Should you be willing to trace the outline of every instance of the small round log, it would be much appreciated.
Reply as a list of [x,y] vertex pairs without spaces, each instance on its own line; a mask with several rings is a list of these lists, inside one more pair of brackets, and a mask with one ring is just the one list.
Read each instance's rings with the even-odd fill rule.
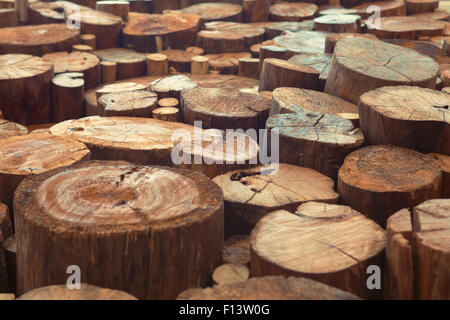
[[[261,219],[253,230],[251,236],[251,276],[259,277],[271,275],[302,276],[315,280],[352,293],[362,298],[380,298],[380,290],[369,290],[366,284],[368,266],[375,264],[382,268],[383,264],[385,241],[385,231],[377,224],[360,213],[347,206],[315,202],[308,202],[298,207],[295,214],[283,210],[272,212]],[[299,251],[299,243],[302,249]]]
[[179,100],[176,98],[165,98],[158,100],[158,106],[162,108],[178,108],[179,110]]
[[[152,117],[159,120],[166,121],[179,122],[180,115],[180,111],[178,108],[172,107],[158,107],[152,111]],[[171,98],[167,98],[165,99],[169,99]]]
[[99,89],[95,92],[96,97],[97,101],[102,96],[106,94],[113,93],[128,92],[130,91],[145,90],[147,86],[133,82],[117,82],[119,83],[115,83],[107,85],[106,85]]
[[67,73],[62,73],[55,76],[52,80],[52,118],[54,122],[59,122],[70,119],[76,119],[82,117],[84,113],[84,84],[85,84],[82,73],[69,72]]
[[257,58],[245,58],[243,59],[239,59],[239,68],[238,72],[239,76],[249,77],[252,78],[259,79],[258,71],[259,65],[259,59]]
[[258,57],[259,55],[258,72],[258,79],[261,75],[261,73],[264,62],[265,59],[270,58],[274,58],[278,59],[285,60],[290,56],[290,53],[285,48],[275,45],[263,45],[259,47],[259,52]]
[[431,157],[410,149],[392,146],[380,145],[366,147],[353,152],[347,157],[339,170],[338,189],[343,202],[384,226],[388,217],[402,208],[410,208],[426,200],[441,197],[441,190],[442,172]]
[[325,15],[315,18],[314,21],[315,30],[320,31],[338,33],[361,33],[361,17],[358,15],[352,15],[346,14],[344,15]]
[[88,45],[80,44],[76,44],[72,46],[72,52],[79,52],[92,53],[94,49],[94,48]]
[[191,64],[190,69],[192,74],[207,74],[209,70],[209,58],[205,56],[200,56],[196,55],[191,58]]
[[239,5],[231,3],[220,3],[209,2],[205,3],[200,3],[189,6],[180,10],[182,13],[198,15],[200,16],[200,24],[202,25],[205,23],[213,21],[227,21],[242,22],[243,18],[243,8]]
[[269,10],[269,19],[272,21],[301,21],[313,18],[317,13],[318,9],[317,5],[310,3],[301,2],[297,3],[283,2],[272,5]]
[[111,93],[103,95],[98,99],[99,112],[101,116],[111,117],[116,116],[137,117],[152,118],[152,112],[157,106],[157,97],[156,93],[145,90],[136,90],[134,91],[130,91]]
[[209,66],[210,70],[215,71],[221,74],[237,75],[239,67],[239,59],[251,58],[251,54],[247,52],[238,52],[234,53],[210,54],[204,56],[209,60]]
[[87,45],[91,47],[95,50],[96,48],[96,36],[92,34],[83,34],[80,36],[80,40],[82,44]]
[[2,119],[0,119],[0,140],[3,139],[15,136],[20,136],[28,134],[28,129],[25,127],[19,124]]
[[117,63],[115,62],[107,61],[103,61],[100,63],[101,67],[101,73],[102,83],[110,83],[116,81],[117,75]]
[[223,264],[214,270],[212,277],[214,283],[219,285],[244,281],[248,279],[250,272],[248,268],[244,265],[240,264]]
[[250,262],[250,239],[248,235],[234,235],[225,240],[224,245],[222,252],[222,263],[242,264],[248,266]]
[[168,67],[175,69],[176,72],[185,73],[191,73],[191,61],[193,57],[197,56],[197,54],[193,52],[189,52],[185,50],[169,49],[171,50],[164,50],[159,52],[159,54],[163,54],[167,56],[168,60]]
[[154,53],[156,54],[148,54],[146,55],[147,67],[147,75],[164,75],[168,74],[168,58],[166,55],[158,53]]
[[157,94],[159,99],[172,97],[180,100],[180,95],[183,90],[187,90],[192,89],[197,87],[197,82],[193,81],[188,77],[184,75],[174,75],[158,79],[150,83],[149,89]]
[[93,52],[102,62],[112,62],[116,63],[117,67],[116,75],[115,79],[119,80],[143,76],[146,75],[146,58],[145,54],[135,52],[134,50],[122,48],[108,48],[110,49],[97,50]]

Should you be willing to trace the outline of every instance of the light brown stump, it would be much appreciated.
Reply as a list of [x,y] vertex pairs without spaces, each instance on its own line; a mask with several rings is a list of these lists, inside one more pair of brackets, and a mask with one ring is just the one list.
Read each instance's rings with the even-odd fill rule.
[[315,30],[318,31],[330,32],[339,33],[361,33],[361,17],[358,15],[353,15],[347,14],[345,15],[325,15],[315,18],[314,21]]
[[180,10],[182,13],[189,14],[200,15],[200,24],[202,25],[205,23],[213,21],[227,21],[242,22],[243,18],[243,9],[240,5],[231,3],[220,3],[209,2],[205,3],[200,3],[189,6]]
[[97,1],[96,4],[95,9],[99,11],[107,12],[114,15],[121,17],[124,20],[126,20],[129,12],[130,10],[130,5],[128,1]]
[[[180,115],[180,111],[178,108],[172,107],[161,107],[154,109],[152,112],[152,117],[159,120],[166,121],[179,122]],[[167,98],[165,99],[169,99],[171,98]]]
[[108,48],[110,49],[97,50],[93,52],[96,56],[100,58],[102,62],[112,62],[116,63],[117,67],[116,75],[116,79],[119,80],[142,76],[146,75],[146,57],[144,54],[135,52],[134,50],[122,48]]
[[265,59],[270,58],[274,58],[278,59],[285,60],[289,57],[290,57],[290,53],[284,48],[279,46],[271,45],[263,45],[259,47],[259,51],[258,58],[259,56],[258,67],[258,79],[261,75],[261,73],[264,62]]
[[[15,196],[17,242],[18,294],[43,286],[67,282],[67,265],[78,265],[83,272],[85,281],[94,285],[125,291],[141,299],[173,299],[180,292],[194,285],[205,285],[220,258],[223,244],[223,202],[220,189],[206,177],[194,172],[169,168],[138,166],[121,162],[90,161],[29,178],[20,185]],[[28,263],[32,258],[33,264]]]
[[405,0],[407,12],[408,15],[434,11],[435,9],[439,7],[439,1],[437,0]]
[[3,139],[15,136],[19,136],[26,135],[28,132],[27,128],[19,124],[2,119],[0,119],[0,140]]
[[324,53],[325,43],[326,36],[330,34],[326,32],[310,31],[300,31],[298,32],[289,32],[284,35],[281,35],[273,39],[275,45],[285,48],[288,52],[292,55],[303,53]]
[[84,81],[82,73],[62,73],[55,76],[52,80],[52,95],[53,109],[52,118],[54,122],[59,122],[70,119],[76,119],[82,117],[84,113]]
[[384,87],[364,93],[360,98],[359,111],[361,128],[368,144],[389,144],[414,149],[424,153],[436,152],[450,155],[450,95],[442,92],[418,87],[406,86],[397,86],[393,87]]
[[92,34],[84,34],[80,36],[80,40],[82,44],[87,45],[91,47],[95,50],[96,48],[96,36]]
[[325,53],[333,53],[336,45],[338,41],[345,39],[352,38],[363,38],[375,40],[379,40],[378,39],[375,35],[371,34],[351,33],[332,33],[326,37],[325,44]]
[[260,22],[267,21],[269,17],[269,11],[271,4],[271,0],[243,0],[242,4],[246,22]]
[[163,98],[159,100],[158,101],[158,106],[162,108],[180,108],[179,104],[179,100],[176,98]]
[[167,56],[168,60],[168,67],[176,72],[181,73],[185,73],[183,72],[190,73],[191,71],[191,59],[197,54],[195,53],[186,51],[186,50],[173,49],[164,50],[159,52],[159,54],[163,54]]
[[219,284],[219,285],[223,284],[234,283],[244,281],[248,279],[250,272],[248,268],[244,265],[240,264],[223,264],[215,269],[212,275],[212,278],[215,284]]
[[157,106],[157,97],[156,93],[145,90],[136,90],[134,91],[130,91],[111,93],[103,95],[98,99],[99,114],[102,116],[110,117],[115,116],[137,117],[152,118],[152,112]]
[[253,230],[251,236],[251,275],[258,277],[271,275],[302,276],[321,282],[352,293],[362,298],[380,298],[382,294],[381,290],[369,290],[366,283],[368,266],[376,265],[383,271],[384,250],[386,237],[385,232],[380,226],[360,213],[347,206],[314,202],[308,202],[298,207],[295,213],[282,210],[273,212],[261,219]]
[[319,78],[319,87],[315,90],[323,91],[327,81],[330,69],[332,58],[332,54],[322,53],[303,53],[301,54],[295,55],[288,59],[288,63],[289,62],[296,64],[310,67],[314,69],[320,73]]
[[317,5],[311,3],[301,2],[297,3],[285,2],[274,4],[269,8],[269,19],[272,21],[301,21],[313,18],[317,13],[318,9]]
[[196,55],[198,56],[194,56],[191,58],[190,69],[192,74],[207,74],[209,70],[209,58],[204,56],[200,56]]
[[252,78],[259,79],[258,71],[259,65],[259,59],[257,58],[245,58],[243,59],[239,59],[239,69],[238,73],[240,77],[241,76]]
[[310,201],[315,201],[331,203],[337,203],[339,196],[333,189],[335,183],[329,178],[312,169],[281,163],[277,169],[266,166],[242,170],[235,170],[219,176],[212,180],[220,186],[224,194],[225,206],[225,237],[240,234],[249,234],[259,220],[272,211],[283,209],[293,211],[301,204]]
[[146,55],[147,67],[147,75],[164,75],[168,74],[168,58],[166,55],[162,54],[148,54]]
[[103,61],[99,64],[101,65],[101,69],[102,83],[110,83],[116,81],[117,75],[117,63],[115,62],[107,61]]
[[358,5],[352,8],[357,11],[356,14],[360,15],[362,19],[367,19],[374,14],[374,10],[366,10],[371,6],[377,6],[380,10],[380,17],[401,16],[406,16],[406,6],[404,0],[395,0],[393,1],[375,1],[362,4]]
[[141,90],[145,90],[146,86],[142,84],[140,84],[133,82],[119,82],[107,85],[106,85],[99,89],[95,91],[96,100],[97,100],[102,96],[106,94],[113,93],[127,92]]
[[402,208],[410,208],[426,200],[441,197],[441,190],[442,172],[431,157],[410,149],[392,146],[380,145],[366,147],[353,152],[347,157],[339,170],[338,189],[343,202],[384,226],[388,217]]
[[192,89],[197,87],[197,82],[193,81],[188,77],[184,75],[174,75],[158,79],[150,83],[149,89],[157,94],[159,99],[173,97],[171,98],[176,98],[180,101],[180,95],[183,90],[187,90]]
[[359,38],[340,40],[335,48],[332,64],[324,92],[341,97],[354,103],[358,103],[360,96],[366,92],[384,86],[407,85],[428,88],[435,88],[439,68],[438,64],[431,59],[412,50],[389,44],[381,41],[377,41]]
[[234,53],[210,54],[204,56],[209,59],[209,65],[210,71],[215,71],[221,74],[237,75],[239,67],[239,59],[250,58],[251,54],[247,52],[238,52]]

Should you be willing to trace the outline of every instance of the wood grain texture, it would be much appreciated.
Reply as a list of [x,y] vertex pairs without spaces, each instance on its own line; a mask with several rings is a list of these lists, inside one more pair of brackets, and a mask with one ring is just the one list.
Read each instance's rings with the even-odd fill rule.
[[274,4],[269,8],[269,19],[273,21],[301,21],[313,18],[317,13],[318,9],[317,5],[311,3],[301,2],[294,3],[290,2],[284,2],[280,3]]
[[352,38],[363,38],[375,40],[379,39],[375,36],[376,35],[365,33],[366,34],[359,33],[332,33],[327,36],[325,42],[325,53],[329,53],[332,54],[338,41],[345,39]]
[[273,39],[275,45],[285,48],[291,55],[302,53],[323,53],[325,46],[325,38],[329,33],[324,32],[310,31],[300,31],[298,32],[289,32],[284,35],[281,35]]
[[0,119],[0,140],[3,139],[10,137],[26,135],[28,133],[28,129],[25,127],[19,124],[2,119]]
[[246,265],[248,266],[250,262],[250,237],[247,235],[234,235],[225,240],[224,245],[222,252],[222,263],[230,263]]
[[429,20],[425,20],[412,16],[404,17],[400,16],[400,17],[395,16],[395,17],[381,17],[379,26],[375,24],[372,29],[368,29],[369,32],[374,34],[381,39],[392,39],[396,38],[416,40],[420,37],[425,37],[442,36],[444,32],[445,24],[444,22]]
[[157,108],[157,103],[158,99],[156,93],[146,90],[136,90],[134,91],[129,91],[105,94],[98,99],[98,103],[100,115],[108,117],[115,116],[137,117],[152,118],[152,111]]
[[450,156],[445,155],[441,154],[434,153],[430,154],[429,154],[435,161],[442,171],[442,197],[445,198],[450,198]]
[[115,62],[117,65],[116,79],[119,80],[143,76],[146,74],[146,58],[144,54],[138,53],[132,49],[120,48],[108,48],[110,49],[96,50],[92,53],[97,56],[102,61]]
[[373,15],[373,11],[368,11],[368,7],[373,6],[377,6],[380,10],[380,17],[401,16],[406,16],[406,6],[404,0],[395,0],[393,1],[375,1],[361,4],[351,8],[357,10],[357,14],[361,16],[362,19],[366,19]]
[[316,31],[330,32],[337,33],[361,33],[361,17],[358,15],[345,14],[343,15],[326,15],[320,16],[314,19],[314,26]]
[[180,100],[181,98],[181,94],[183,90],[188,90],[193,89],[197,87],[197,83],[185,75],[173,75],[158,79],[152,82],[149,87],[151,91],[155,92],[158,96],[158,99],[169,98],[171,97]]
[[54,122],[58,122],[70,119],[76,119],[84,116],[85,111],[84,108],[84,88],[85,82],[83,73],[71,72],[66,73],[61,73],[55,76],[52,80],[52,119]]
[[200,15],[200,24],[202,25],[205,23],[213,21],[227,21],[242,22],[243,18],[243,9],[241,5],[230,3],[209,2],[203,3],[195,4],[191,6],[184,8],[180,10],[182,13]]

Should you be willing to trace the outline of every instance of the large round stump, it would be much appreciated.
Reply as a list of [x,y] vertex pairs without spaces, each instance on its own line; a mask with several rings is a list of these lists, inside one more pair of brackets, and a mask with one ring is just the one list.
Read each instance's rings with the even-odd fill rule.
[[390,144],[415,149],[424,153],[436,152],[450,155],[450,95],[443,92],[418,87],[404,86],[397,86],[393,87],[385,87],[367,92],[360,97],[359,110],[361,128],[369,144]]
[[53,63],[54,67],[54,73],[56,74],[70,72],[79,72],[83,73],[83,77],[85,84],[85,88],[88,89],[98,86],[100,83],[100,72],[99,59],[95,55],[85,52],[73,51],[72,53],[64,52],[57,52],[44,55],[43,58],[49,60]]
[[199,15],[170,13],[168,14],[152,14],[130,13],[128,16],[128,22],[126,26],[123,30],[123,35],[124,47],[133,49],[139,52],[157,52],[168,48],[177,49],[184,49],[192,45],[194,42],[200,19]]
[[442,173],[431,157],[412,150],[400,147],[381,145],[379,146],[371,146],[360,149],[350,154],[345,160],[339,171],[338,189],[344,203],[361,212],[384,226],[388,217],[400,209],[412,207],[426,200],[441,197],[441,180]]
[[382,270],[385,241],[385,232],[380,226],[363,215],[347,206],[314,202],[309,202],[298,207],[295,214],[283,210],[272,212],[261,219],[253,230],[251,236],[251,275],[257,277],[272,275],[300,276],[309,278],[355,294],[363,298],[380,298],[380,290],[369,290],[366,284],[367,274],[367,268],[371,265],[378,265]]
[[102,116],[120,116],[137,117],[152,118],[152,111],[157,108],[157,103],[158,99],[156,94],[147,90],[137,90],[134,91],[111,93],[103,95],[98,99],[98,104],[101,117]]
[[325,32],[309,31],[301,31],[297,32],[289,32],[283,35],[274,38],[273,40],[276,45],[286,49],[288,53],[292,55],[302,53],[323,53],[325,48],[325,39],[330,34]]
[[115,62],[117,66],[116,75],[116,79],[119,80],[143,76],[146,74],[146,59],[145,54],[139,53],[135,51],[130,49],[120,48],[108,48],[110,49],[97,50],[92,53],[98,56],[102,61]]
[[338,289],[304,278],[291,277],[287,278],[279,276],[269,276],[250,279],[246,281],[215,286],[211,288],[186,290],[177,297],[178,300],[273,300],[356,300],[360,299],[356,296]]
[[30,124],[49,123],[51,119],[51,80],[53,76],[53,64],[50,62],[38,57],[22,54],[8,54],[4,55],[0,55],[0,108],[5,119],[24,124]]
[[20,53],[41,56],[47,53],[58,51],[71,51],[73,45],[79,42],[80,31],[76,29],[70,29],[64,24],[43,24],[45,25],[27,26],[4,28],[0,29],[0,54],[13,53]]
[[317,14],[318,8],[315,4],[307,3],[303,2],[297,3],[282,2],[284,3],[277,3],[271,6],[269,10],[269,19],[273,21],[301,21],[313,18]]
[[413,85],[428,88],[435,88],[439,67],[437,63],[432,59],[420,54],[415,51],[379,41],[357,38],[340,40],[336,45],[331,68],[325,88],[325,92],[337,96],[341,97],[354,103],[358,103],[360,95],[366,92],[383,86],[406,85]]
[[263,129],[269,113],[270,104],[270,100],[265,97],[248,93],[243,93],[233,89],[211,88],[206,88],[201,87],[190,90],[182,91],[180,103],[184,114],[184,121],[189,124],[193,125],[195,121],[201,121],[203,128],[232,129],[243,129],[244,131],[248,129]]
[[219,188],[205,176],[194,172],[161,167],[145,167],[118,162],[92,161],[31,177],[22,183],[16,191],[14,202],[16,218],[17,244],[18,294],[43,286],[66,283],[67,277],[66,269],[70,265],[78,265],[84,282],[113,289],[123,290],[141,299],[172,299],[183,290],[195,285],[205,285],[220,258],[223,241],[223,197]]
[[26,135],[28,132],[27,128],[19,124],[2,119],[0,119],[0,140],[6,138],[15,136],[19,136]]
[[279,164],[278,170],[271,172],[270,167],[260,167],[243,170],[237,170],[218,176],[212,180],[220,186],[224,194],[225,206],[225,235],[249,234],[258,221],[271,211],[283,209],[293,211],[301,204],[310,201],[337,203],[339,196],[333,189],[334,183],[331,179],[311,169],[287,164]]
[[182,13],[200,15],[200,22],[202,25],[207,22],[214,21],[230,21],[241,22],[243,18],[243,8],[239,5],[231,3],[219,3],[210,2],[206,3],[201,3],[192,5],[181,10]]
[[68,289],[66,285],[55,285],[38,288],[30,291],[17,298],[17,300],[90,300],[138,300],[135,297],[123,291],[109,289],[103,288],[88,284],[82,283],[80,289]]
[[314,169],[336,180],[338,171],[345,158],[349,153],[362,146],[364,141],[363,136],[359,129],[356,129],[350,120],[342,118],[338,116],[305,110],[299,108],[296,113],[281,114],[277,114],[270,116],[267,122],[266,127],[269,131],[278,130],[279,141],[270,142],[278,144],[279,148],[279,161],[281,162],[293,164]]
[[43,134],[35,134],[8,138],[2,140],[0,147],[0,201],[11,207],[13,194],[20,182],[25,178],[31,175],[37,174],[61,167],[70,165],[90,158],[90,153],[86,146],[81,143],[70,139]]

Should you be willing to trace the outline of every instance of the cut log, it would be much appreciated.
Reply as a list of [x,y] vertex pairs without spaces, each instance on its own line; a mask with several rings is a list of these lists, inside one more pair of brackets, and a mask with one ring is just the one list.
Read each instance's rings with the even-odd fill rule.
[[37,56],[41,56],[47,53],[58,51],[69,51],[72,49],[72,45],[79,42],[80,31],[75,29],[70,29],[64,24],[44,24],[46,25],[30,26],[24,26],[0,29],[0,54],[12,53],[16,53],[28,54]]
[[70,119],[76,119],[82,117],[84,114],[84,81],[82,73],[68,72],[70,73],[62,73],[55,76],[52,80],[52,107],[52,118],[54,122],[59,122]]
[[176,98],[165,98],[158,100],[158,106],[162,108],[175,108],[179,109],[180,108],[179,104],[179,100]]
[[450,16],[447,10],[443,9],[444,10],[440,10],[436,9],[435,11],[411,15],[414,17],[427,20],[439,20],[448,21]]
[[107,12],[116,16],[120,17],[124,20],[126,20],[129,12],[130,10],[130,5],[128,1],[98,1],[97,0],[95,9],[99,11]]
[[318,90],[322,91],[325,87],[326,82],[328,78],[330,68],[332,59],[332,55],[325,53],[302,53],[304,54],[299,54],[292,57],[288,59],[288,63],[289,62],[296,64],[310,67],[314,69],[320,73],[319,77],[319,81],[320,85]]
[[156,93],[145,90],[137,90],[135,91],[129,91],[105,94],[98,99],[98,104],[100,115],[109,117],[114,116],[141,117],[148,118],[152,118],[152,112],[157,106],[157,101],[158,99]]
[[305,65],[300,65],[280,59],[273,58],[269,58],[264,60],[259,83],[259,91],[272,91],[279,87],[293,87],[317,90],[320,90],[319,72],[317,70]]
[[101,80],[100,67],[100,62],[98,58],[94,55],[89,53],[79,52],[74,52],[70,53],[66,52],[57,52],[53,53],[50,53],[43,56],[44,59],[49,60],[53,63],[54,69],[54,74],[67,73],[75,73],[82,72],[85,84],[85,88],[89,89],[95,87],[99,85]]
[[259,59],[257,58],[246,58],[242,59],[239,59],[239,67],[238,74],[241,76],[259,79],[258,71],[259,65]]
[[80,289],[73,290],[68,288],[67,285],[55,285],[38,288],[30,291],[20,296],[17,300],[89,300],[138,300],[135,297],[123,291],[108,289],[88,284],[82,283]]
[[300,108],[306,111],[319,112],[326,114],[330,114],[337,115],[341,113],[358,113],[358,109],[357,106],[340,98],[312,90],[293,88],[288,88],[282,87],[274,90],[272,94],[272,100],[271,104],[270,115],[281,113],[281,114],[288,113],[295,113]]
[[329,178],[312,169],[281,163],[278,168],[274,170],[269,167],[260,167],[243,170],[236,170],[217,177],[212,180],[220,186],[224,194],[225,208],[225,237],[240,234],[249,234],[259,220],[272,211],[283,209],[293,211],[301,204],[310,201],[337,203],[339,196],[333,189],[335,183]]
[[6,120],[0,119],[0,140],[10,137],[16,136],[20,136],[28,134],[28,132],[27,128],[19,124],[12,122]]
[[0,9],[0,28],[11,27],[15,27],[19,25],[19,18],[17,9],[13,8],[8,8],[6,9]]
[[146,58],[145,54],[135,52],[134,50],[122,48],[108,48],[110,49],[97,50],[93,52],[102,61],[115,62],[117,66],[116,80],[119,80],[143,76],[146,74]]
[[148,54],[146,55],[147,67],[147,75],[151,76],[152,75],[164,75],[168,74],[168,58],[167,56],[163,54],[156,53],[154,54]]
[[377,6],[379,10],[380,17],[401,16],[406,16],[406,6],[404,0],[395,0],[393,1],[378,1],[370,2],[355,6],[353,9],[357,10],[356,14],[360,15],[362,19],[367,19],[375,13],[374,10],[367,10],[371,6]]
[[[169,168],[138,166],[120,162],[91,161],[31,177],[22,183],[16,193],[15,202],[17,225],[17,238],[18,294],[24,293],[37,287],[67,282],[67,265],[77,265],[84,271],[83,276],[86,282],[104,287],[126,291],[140,299],[174,299],[179,292],[195,285],[205,285],[220,258],[223,244],[223,199],[219,187],[203,175],[194,172]],[[189,264],[189,273],[184,272]],[[198,262],[191,265],[193,259]]]
[[191,61],[194,56],[197,56],[197,54],[193,52],[189,52],[185,50],[169,49],[171,50],[164,50],[159,52],[159,54],[163,54],[167,56],[168,60],[168,67],[176,70],[176,72],[185,73],[191,73]]
[[97,101],[101,96],[102,96],[106,94],[112,93],[131,92],[129,91],[145,90],[146,86],[142,84],[140,84],[133,82],[118,82],[120,83],[115,83],[104,86],[95,92]]
[[203,55],[204,53],[204,49],[199,47],[193,46],[191,46],[185,49],[187,50],[184,50],[188,53],[192,53],[196,55]]
[[271,0],[243,0],[242,3],[245,19],[248,22],[263,22],[268,20],[269,16],[269,11],[271,4]]
[[194,89],[181,92],[180,104],[183,111],[185,123],[193,124],[197,121],[201,121],[203,128],[232,129],[242,129],[245,131],[249,129],[263,129],[269,113],[270,105],[270,100],[265,97],[246,93],[242,93],[233,89],[217,88],[207,88],[199,87]]
[[211,288],[201,289],[191,289],[179,294],[177,300],[359,300],[357,296],[318,282],[303,278],[289,277],[289,278],[270,276],[272,277],[265,277],[253,278],[243,282],[233,283],[215,286]]
[[431,12],[438,8],[439,6],[439,0],[405,0],[407,12],[408,16],[409,15],[427,12]]
[[284,33],[291,32],[308,31],[312,31],[314,28],[314,23],[311,19],[306,21],[298,22],[294,21],[290,21],[276,22],[272,23],[265,27],[266,33],[266,39],[272,39],[283,34]]
[[400,147],[380,145],[362,148],[350,154],[345,160],[339,171],[338,188],[343,202],[384,226],[388,217],[402,208],[410,208],[426,200],[441,197],[441,171],[432,158],[416,151]]
[[80,40],[82,44],[87,45],[91,47],[95,50],[96,48],[96,36],[92,34],[84,34],[80,36]]
[[206,53],[224,53],[248,51],[253,44],[261,43],[264,39],[265,30],[262,28],[255,27],[251,25],[233,22],[210,22],[205,24],[204,30],[199,32],[197,38],[198,46],[204,49]]
[[79,52],[92,53],[94,49],[94,48],[88,45],[80,44],[76,44],[72,46],[72,52]]
[[287,2],[283,2],[272,5],[269,10],[269,19],[272,21],[301,21],[305,20],[310,19],[317,15],[318,8],[316,4],[301,2],[295,3]]
[[[320,8],[319,6],[319,15],[335,15],[354,14],[358,14],[358,11],[359,10],[340,7],[321,6]],[[321,8],[326,7],[323,9]]]
[[338,33],[361,33],[361,17],[358,15],[354,15],[346,14],[344,15],[325,15],[315,18],[314,21],[315,30],[320,31]]
[[12,200],[14,191],[22,180],[28,176],[48,171],[56,168],[73,164],[90,158],[90,153],[86,146],[76,141],[64,138],[52,136],[47,134],[29,134],[31,135],[20,136],[3,139],[0,148],[0,201],[12,208]]
[[253,230],[251,236],[251,276],[261,277],[270,275],[303,276],[352,293],[363,298],[380,298],[381,294],[380,290],[369,290],[366,284],[368,266],[376,265],[383,269],[385,238],[385,231],[374,222],[358,212],[347,206],[314,202],[308,202],[298,207],[296,214],[283,210],[272,212],[261,219]]
[[429,20],[424,20],[411,16],[406,17],[388,17],[380,18],[379,24],[375,24],[367,30],[381,39],[405,39],[416,40],[420,37],[426,37],[441,36],[444,34],[445,24],[444,22]]
[[8,279],[9,292],[17,293],[17,288],[16,284],[17,274],[16,269],[17,271],[16,257],[17,249],[16,242],[16,238],[14,234],[5,239],[3,245],[0,249],[3,248],[6,260]]
[[153,0],[152,8],[152,12],[155,13],[162,13],[167,10],[168,11],[178,9],[179,4],[180,0],[157,0]]
[[209,2],[196,4],[179,10],[183,13],[188,14],[200,15],[200,24],[202,25],[205,23],[213,21],[227,21],[242,22],[243,18],[243,9],[240,5],[229,3],[219,3]]
[[169,76],[153,81],[149,86],[150,90],[158,94],[158,99],[167,98],[171,97],[180,100],[180,95],[183,90],[187,90],[192,89],[197,87],[197,82],[193,81],[188,77],[184,75],[175,75]]
[[299,109],[296,113],[282,114],[277,114],[270,116],[266,124],[267,130],[278,130],[279,140],[279,161],[283,163],[288,163],[300,166],[314,169],[336,180],[339,167],[343,162],[345,157],[351,152],[362,146],[364,141],[362,133],[354,127],[351,121],[334,115],[327,114]]
[[336,45],[338,41],[345,39],[352,38],[362,38],[374,40],[378,40],[378,39],[375,35],[371,34],[349,33],[334,33],[327,36],[325,42],[325,53],[333,53]]
[[238,52],[234,53],[210,54],[204,56],[209,59],[209,64],[210,70],[216,71],[222,74],[237,75],[239,67],[239,59],[250,58],[251,54],[247,52]]
[[301,53],[323,53],[325,46],[325,38],[329,33],[324,32],[308,31],[300,31],[298,32],[289,33],[274,38],[273,40],[275,45],[285,48],[289,52],[293,55]]
[[13,294],[0,294],[0,301],[4,300],[3,301],[15,300],[15,295]]
[[383,41],[393,44],[414,50],[415,51],[432,58],[440,65],[445,64],[450,64],[450,57],[448,57],[446,51],[442,49],[437,45],[432,42],[428,41],[422,41],[403,39],[386,39]]
[[250,272],[248,268],[244,265],[240,264],[223,264],[214,270],[213,275],[212,273],[212,278],[215,284],[219,284],[219,285],[223,284],[234,283],[244,281],[248,279]]
[[259,47],[259,53],[258,74],[258,78],[260,77],[262,69],[264,62],[265,59],[270,58],[274,58],[278,59],[285,60],[289,58],[291,54],[285,48],[275,45],[264,45]]
[[209,58],[205,56],[200,56],[196,55],[191,58],[191,62],[190,69],[192,74],[207,74],[209,71]]
[[190,46],[194,43],[196,33],[199,25],[200,17],[197,15],[171,13],[162,15],[158,14],[129,13],[128,18],[128,22],[126,26],[123,30],[123,41],[126,48],[134,49],[139,52],[155,52],[167,49],[184,49]]
[[[180,115],[180,111],[178,108],[172,107],[160,107],[153,110],[152,113],[153,118],[160,120],[165,121],[179,122]],[[170,98],[165,98],[168,99],[172,99]],[[175,100],[179,101],[176,99],[175,99]]]
[[22,124],[28,124],[49,123],[51,114],[51,80],[53,76],[53,64],[41,58],[23,54],[8,54],[0,56],[0,105],[4,118]]
[[442,171],[442,197],[445,198],[450,198],[450,156],[449,156],[441,154],[432,153],[434,154],[429,154],[435,161]]
[[[329,75],[325,88],[325,92],[337,96],[341,97],[354,103],[358,103],[360,95],[366,92],[383,86],[406,85],[417,86],[427,88],[435,88],[439,68],[438,64],[430,58],[408,49],[383,42],[359,38],[341,40],[336,46]],[[416,67],[411,68],[412,64]]]
[[117,75],[117,62],[103,61],[99,64],[101,65],[101,73],[102,83],[108,83],[116,81]]
[[450,95],[442,92],[418,87],[406,86],[395,86],[391,87],[384,87],[364,93],[360,98],[359,111],[361,128],[368,144],[389,144],[414,149],[424,153],[436,152],[450,155]]
[[248,266],[250,262],[250,239],[248,235],[235,235],[225,240],[224,245],[222,252],[222,262],[225,263],[240,264]]
[[130,5],[130,11],[132,12],[147,13],[151,13],[152,11],[152,0],[128,0]]

